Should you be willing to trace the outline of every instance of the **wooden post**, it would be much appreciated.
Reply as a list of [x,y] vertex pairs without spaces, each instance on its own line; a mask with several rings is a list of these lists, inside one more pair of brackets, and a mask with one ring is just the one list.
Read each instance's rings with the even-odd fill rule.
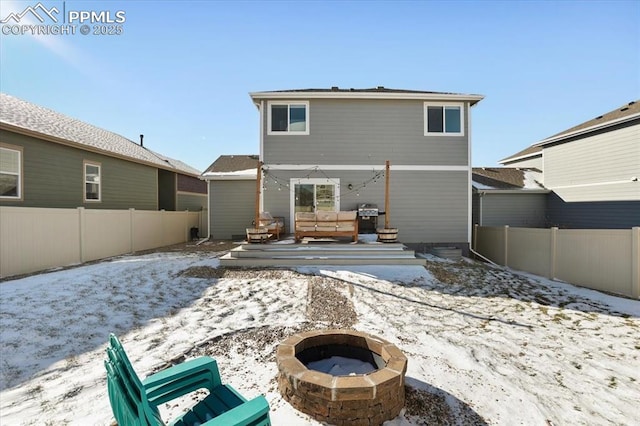
[[389,208],[389,188],[390,168],[390,164],[389,160],[386,160],[385,179],[385,229],[389,229],[389,219],[390,215]]
[[260,204],[261,182],[261,176],[262,162],[259,161],[257,167],[256,185],[255,204],[255,219],[254,226],[256,229],[259,228],[260,208]]

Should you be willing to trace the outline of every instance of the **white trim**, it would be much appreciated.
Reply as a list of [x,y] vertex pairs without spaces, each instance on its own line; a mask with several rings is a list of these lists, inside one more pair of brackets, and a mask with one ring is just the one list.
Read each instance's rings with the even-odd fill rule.
[[[310,123],[310,113],[309,101],[295,100],[280,100],[276,101],[267,101],[267,135],[283,136],[288,135],[309,135]],[[288,109],[288,131],[273,131],[271,128],[271,107],[274,105],[287,105]],[[290,111],[293,104],[298,105],[305,105],[305,131],[290,131],[291,123]]]
[[474,188],[477,194],[547,194],[553,191],[547,189],[480,189]]
[[289,183],[290,193],[290,219],[291,229],[294,229],[295,223],[295,184],[314,184],[314,201],[315,199],[315,185],[321,185],[332,184],[335,186],[334,199],[335,211],[340,211],[340,178],[291,178]]
[[17,175],[17,196],[0,196],[0,200],[11,201],[23,201],[23,147],[0,143],[0,148],[9,151],[16,152],[18,155],[18,174],[9,171],[1,172],[8,175]]
[[549,188],[553,190],[560,189],[576,188],[589,187],[609,185],[624,184],[628,184],[638,182],[632,179],[634,178],[630,178],[626,180],[615,181],[603,182],[591,183],[571,185],[557,186],[552,186],[554,187],[549,186]]
[[[265,170],[307,170],[311,171],[315,169],[329,171],[377,171],[385,169],[385,165],[322,165],[288,164],[274,164],[270,165],[264,165]],[[395,165],[391,164],[390,169],[396,171],[468,171],[473,168],[468,165]]]
[[208,237],[212,237],[211,220],[212,211],[211,206],[211,181],[207,181],[207,221],[208,233]]
[[249,94],[256,105],[258,100],[267,99],[330,99],[391,99],[395,100],[402,99],[414,100],[453,101],[467,101],[472,103],[476,103],[482,100],[485,96],[470,94],[427,93],[380,92],[355,92],[253,92]]
[[[102,176],[101,163],[91,161],[87,160],[83,160],[83,201],[86,203],[93,203],[102,202],[101,194],[102,188]],[[87,166],[98,167],[98,183],[97,181],[98,189],[98,199],[88,199],[87,196],[86,184],[95,182],[87,182]]]
[[265,121],[264,110],[265,104],[264,106],[264,101],[263,99],[260,103],[260,124],[259,129],[260,133],[259,138],[260,145],[259,150],[259,161],[264,161],[264,125]]
[[[465,104],[458,102],[423,102],[423,114],[424,136],[443,136],[447,137],[458,136],[464,136],[465,134],[464,130],[465,118]],[[443,132],[428,132],[428,116],[427,111],[429,106],[434,107],[441,107],[443,111]],[[446,116],[445,111],[446,107],[450,107],[452,106],[460,108],[460,132],[446,132]]]
[[203,177],[205,181],[237,181],[252,180],[256,180],[256,174],[252,175],[214,175],[216,176],[208,175]]
[[542,156],[542,150],[538,151],[513,158],[507,157],[507,159],[500,160],[499,163],[504,165],[505,163],[509,163],[535,157],[538,156]]
[[[472,231],[473,227],[472,208],[472,192],[473,172],[472,167],[469,166],[467,188],[468,186],[468,229],[467,236],[469,247],[471,247],[472,243]],[[467,140],[468,158],[468,165],[472,165],[472,151],[471,112],[469,111],[467,117],[468,123],[468,136]],[[462,120],[462,124],[464,127],[464,120]]]

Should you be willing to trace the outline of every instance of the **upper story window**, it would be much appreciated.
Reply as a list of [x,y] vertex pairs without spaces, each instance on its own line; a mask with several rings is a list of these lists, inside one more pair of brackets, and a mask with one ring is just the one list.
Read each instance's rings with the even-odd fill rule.
[[309,103],[305,101],[275,101],[268,103],[268,134],[274,135],[285,134],[309,135]]
[[437,103],[425,102],[424,106],[425,128],[425,135],[464,136],[464,105],[457,103],[453,104],[445,103]]
[[84,200],[87,201],[101,201],[101,165],[97,163],[84,162],[84,187],[85,185]]
[[0,148],[0,199],[9,199],[20,200],[22,197],[22,150],[17,146],[15,150],[4,146]]

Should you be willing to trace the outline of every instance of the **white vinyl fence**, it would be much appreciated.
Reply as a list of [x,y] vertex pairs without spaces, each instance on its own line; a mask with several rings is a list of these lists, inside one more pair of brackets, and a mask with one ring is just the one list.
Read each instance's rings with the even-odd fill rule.
[[483,227],[476,225],[473,244],[474,250],[498,264],[539,275],[594,289],[640,299],[640,227],[625,230],[607,229],[547,229],[496,227]]
[[201,212],[145,211],[132,209],[126,210],[69,209],[13,207],[2,206],[0,210],[0,274],[1,278],[100,259],[113,256],[185,242],[190,239],[190,229],[201,224]]

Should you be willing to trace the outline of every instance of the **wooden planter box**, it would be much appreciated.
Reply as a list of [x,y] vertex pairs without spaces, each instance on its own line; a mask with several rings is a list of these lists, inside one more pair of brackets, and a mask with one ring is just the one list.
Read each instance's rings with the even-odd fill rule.
[[267,228],[246,228],[247,243],[263,243],[270,238],[272,234],[269,234]]

